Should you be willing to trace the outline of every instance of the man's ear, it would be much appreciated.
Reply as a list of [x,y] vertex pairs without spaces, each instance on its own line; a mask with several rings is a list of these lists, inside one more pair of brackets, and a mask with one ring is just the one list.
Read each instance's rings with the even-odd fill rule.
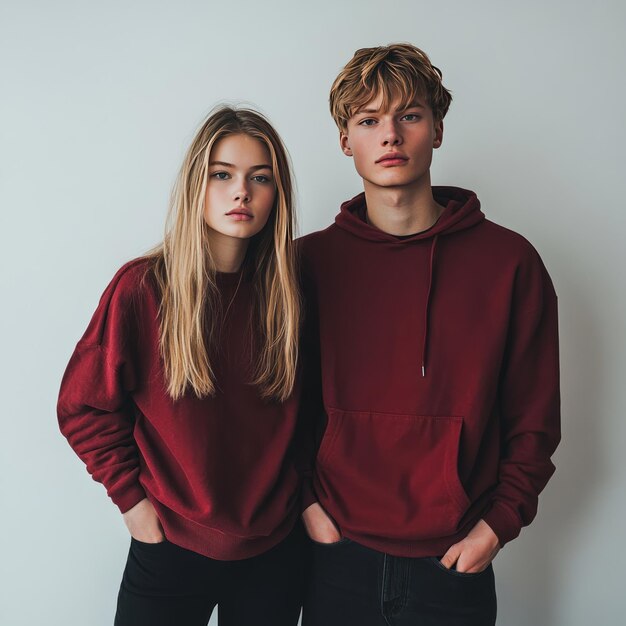
[[443,131],[444,129],[443,124],[443,120],[438,120],[440,121],[436,122],[434,127],[435,131],[435,135],[433,143],[433,148],[438,148],[442,145],[443,137]]
[[340,138],[340,146],[343,152],[347,156],[352,157],[353,155],[352,151],[349,144],[349,137],[344,131],[340,131],[339,140]]

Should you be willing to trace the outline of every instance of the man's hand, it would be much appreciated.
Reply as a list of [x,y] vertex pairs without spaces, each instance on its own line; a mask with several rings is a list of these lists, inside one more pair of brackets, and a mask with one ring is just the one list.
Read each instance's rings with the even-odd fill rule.
[[456,570],[461,573],[478,573],[487,568],[500,549],[498,538],[489,525],[481,519],[463,540],[451,546],[441,560],[442,564],[449,569],[456,563]]
[[159,543],[164,541],[165,537],[159,520],[154,508],[148,499],[145,498],[123,514],[124,521],[132,537],[141,542],[148,543]]
[[302,517],[307,533],[312,540],[321,543],[335,543],[341,539],[341,534],[332,520],[321,506],[320,504],[316,502],[303,511]]

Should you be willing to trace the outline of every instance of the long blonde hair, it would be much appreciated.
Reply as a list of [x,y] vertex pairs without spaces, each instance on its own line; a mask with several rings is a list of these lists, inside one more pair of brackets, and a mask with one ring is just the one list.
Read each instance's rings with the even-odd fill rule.
[[287,152],[279,136],[267,119],[250,109],[221,106],[211,112],[196,134],[187,152],[173,189],[164,241],[145,256],[153,261],[151,268],[160,291],[160,351],[163,359],[168,393],[176,401],[190,388],[198,397],[213,395],[217,387],[210,356],[217,339],[219,318],[222,308],[216,283],[216,268],[208,242],[204,210],[210,153],[215,143],[226,135],[246,134],[262,142],[270,153],[276,189],[274,205],[265,227],[250,240],[242,270],[254,284],[255,301],[252,322],[260,338],[251,384],[258,385],[263,398],[284,401],[291,393],[296,377],[301,306],[296,274],[293,238],[295,227],[292,180]]

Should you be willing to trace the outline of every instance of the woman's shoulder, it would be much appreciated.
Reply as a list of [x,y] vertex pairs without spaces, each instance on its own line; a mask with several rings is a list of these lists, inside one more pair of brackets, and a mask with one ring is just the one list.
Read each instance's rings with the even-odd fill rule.
[[152,301],[158,305],[158,291],[155,273],[156,257],[143,256],[131,260],[125,263],[118,269],[102,294],[101,301],[114,301],[122,306],[136,306],[139,302]]
[[153,270],[155,263],[155,258],[143,256],[131,260],[123,264],[116,272],[108,285],[107,290],[111,290],[122,295],[131,296],[146,288],[153,278]]
[[84,334],[79,343],[83,344],[98,345],[109,343],[112,334],[125,334],[125,331],[134,331],[141,317],[155,318],[158,307],[158,300],[155,281],[153,273],[154,259],[147,257],[140,257],[127,262],[118,269],[102,293],[98,305]]

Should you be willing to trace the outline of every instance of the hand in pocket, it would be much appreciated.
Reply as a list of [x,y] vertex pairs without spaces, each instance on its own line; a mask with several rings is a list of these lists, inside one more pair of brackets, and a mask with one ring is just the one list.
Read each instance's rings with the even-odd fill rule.
[[145,498],[123,514],[124,521],[132,537],[141,542],[146,543],[161,543],[165,538],[159,519],[153,506],[147,498]]
[[498,539],[491,527],[482,518],[463,540],[451,546],[440,561],[448,570],[456,564],[456,570],[460,573],[479,573],[485,570],[495,557],[500,548]]
[[341,539],[341,535],[336,525],[320,504],[316,502],[308,507],[304,512],[302,517],[307,533],[312,540],[319,543],[336,543]]

